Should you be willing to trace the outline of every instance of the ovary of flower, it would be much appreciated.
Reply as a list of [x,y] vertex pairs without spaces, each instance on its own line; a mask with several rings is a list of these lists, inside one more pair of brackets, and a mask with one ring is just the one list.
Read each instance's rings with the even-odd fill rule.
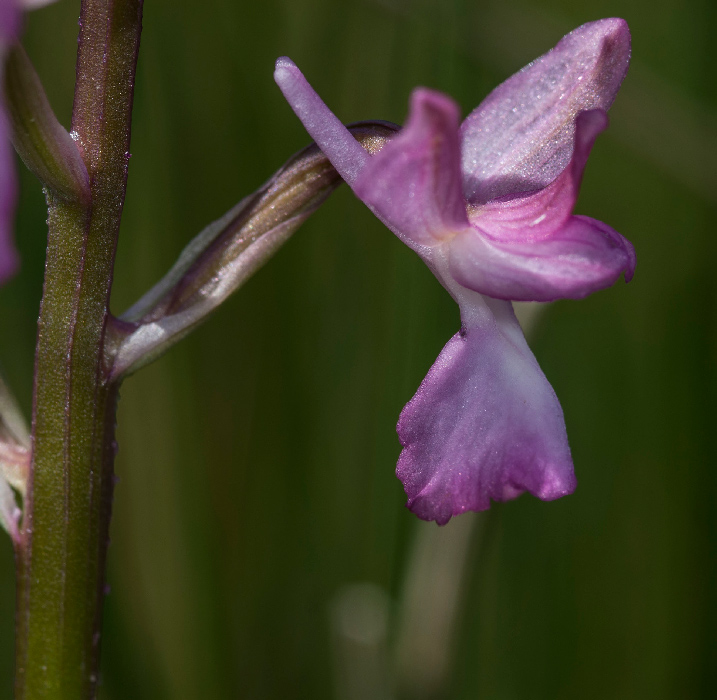
[[556,47],[501,84],[460,124],[458,105],[443,94],[421,87],[413,92],[406,126],[379,153],[370,157],[329,110],[289,58],[278,59],[274,77],[296,114],[354,192],[401,240],[418,253],[460,306],[462,329],[448,343],[398,420],[398,432],[403,448],[396,471],[408,495],[408,506],[421,518],[444,523],[457,513],[488,508],[491,500],[505,501],[527,491],[546,501],[570,493],[576,485],[561,406],[526,343],[512,309],[511,300],[540,301],[582,297],[613,284],[623,272],[628,281],[634,272],[635,256],[631,243],[602,222],[572,214],[587,158],[597,135],[607,127],[607,114],[628,68],[631,38],[625,21],[607,18],[581,26],[562,39]]

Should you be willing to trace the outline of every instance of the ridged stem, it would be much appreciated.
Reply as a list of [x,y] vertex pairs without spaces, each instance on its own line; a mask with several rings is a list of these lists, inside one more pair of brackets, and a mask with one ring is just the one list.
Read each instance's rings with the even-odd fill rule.
[[33,457],[20,541],[17,547],[16,700],[84,700],[95,697],[98,673],[100,627],[113,476],[116,387],[107,380],[104,341],[114,258],[126,186],[133,90],[141,27],[142,0],[82,0],[76,83],[72,128],[89,175],[91,202],[71,202],[52,193],[48,194],[49,234],[44,288],[38,328],[32,429]]

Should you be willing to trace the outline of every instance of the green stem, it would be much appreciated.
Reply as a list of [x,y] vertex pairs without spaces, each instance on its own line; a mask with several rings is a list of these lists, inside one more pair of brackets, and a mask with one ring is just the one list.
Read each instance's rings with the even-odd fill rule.
[[36,358],[33,418],[33,459],[21,539],[17,549],[16,700],[84,700],[95,696],[98,671],[100,627],[113,478],[114,422],[117,387],[108,381],[104,344],[115,250],[126,186],[134,79],[141,28],[142,0],[83,0],[72,125],[90,178],[91,204],[76,203],[49,193],[49,237],[44,290],[40,313]]

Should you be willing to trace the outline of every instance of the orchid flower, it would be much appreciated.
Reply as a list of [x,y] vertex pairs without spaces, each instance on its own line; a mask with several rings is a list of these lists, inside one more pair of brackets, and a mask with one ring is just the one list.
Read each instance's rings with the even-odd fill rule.
[[[21,423],[20,414],[0,377],[0,525],[9,532],[15,542],[18,538],[18,525],[21,513],[11,486],[24,495],[27,467],[29,460],[29,434]],[[12,230],[17,189],[14,167],[13,149],[10,140],[10,127],[4,104],[2,90],[0,90],[0,283],[5,281],[17,270],[18,258],[13,242]],[[9,47],[19,38],[22,25],[22,11],[48,4],[54,0],[0,0],[0,77],[4,77],[2,73]]]
[[635,270],[633,246],[613,229],[594,219],[572,214],[586,161],[597,135],[607,127],[607,114],[628,68],[631,36],[622,19],[605,19],[581,26],[563,38],[557,46],[500,85],[460,125],[458,106],[447,96],[421,87],[413,92],[406,126],[375,155],[368,155],[320,99],[291,60],[278,59],[274,78],[298,117],[353,191],[399,238],[418,254],[460,306],[462,328],[446,345],[416,393],[401,413],[397,428],[403,449],[396,468],[408,497],[408,507],[421,518],[444,524],[455,514],[488,509],[491,501],[507,501],[526,491],[546,501],[571,493],[577,486],[560,403],[525,340],[512,308],[511,300],[540,301],[582,297],[613,284],[623,272],[628,282]]
[[[14,168],[14,160],[9,135],[9,124],[5,113],[2,95],[0,91],[0,284],[14,273],[18,265],[18,257],[12,241],[12,228],[17,190]],[[2,71],[8,47],[19,38],[22,25],[22,13],[24,9],[33,9],[49,4],[55,0],[0,0],[0,71]]]

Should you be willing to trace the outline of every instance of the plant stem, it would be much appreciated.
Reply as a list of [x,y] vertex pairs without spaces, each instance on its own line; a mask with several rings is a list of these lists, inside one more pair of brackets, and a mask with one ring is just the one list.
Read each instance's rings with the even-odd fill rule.
[[38,328],[33,415],[33,459],[20,543],[17,548],[16,700],[83,700],[95,697],[98,673],[99,641],[113,481],[114,430],[117,387],[107,380],[104,341],[115,251],[126,186],[134,80],[141,28],[142,0],[82,0],[76,83],[72,127],[90,177],[91,204],[68,201],[49,193],[49,235],[45,281]]

